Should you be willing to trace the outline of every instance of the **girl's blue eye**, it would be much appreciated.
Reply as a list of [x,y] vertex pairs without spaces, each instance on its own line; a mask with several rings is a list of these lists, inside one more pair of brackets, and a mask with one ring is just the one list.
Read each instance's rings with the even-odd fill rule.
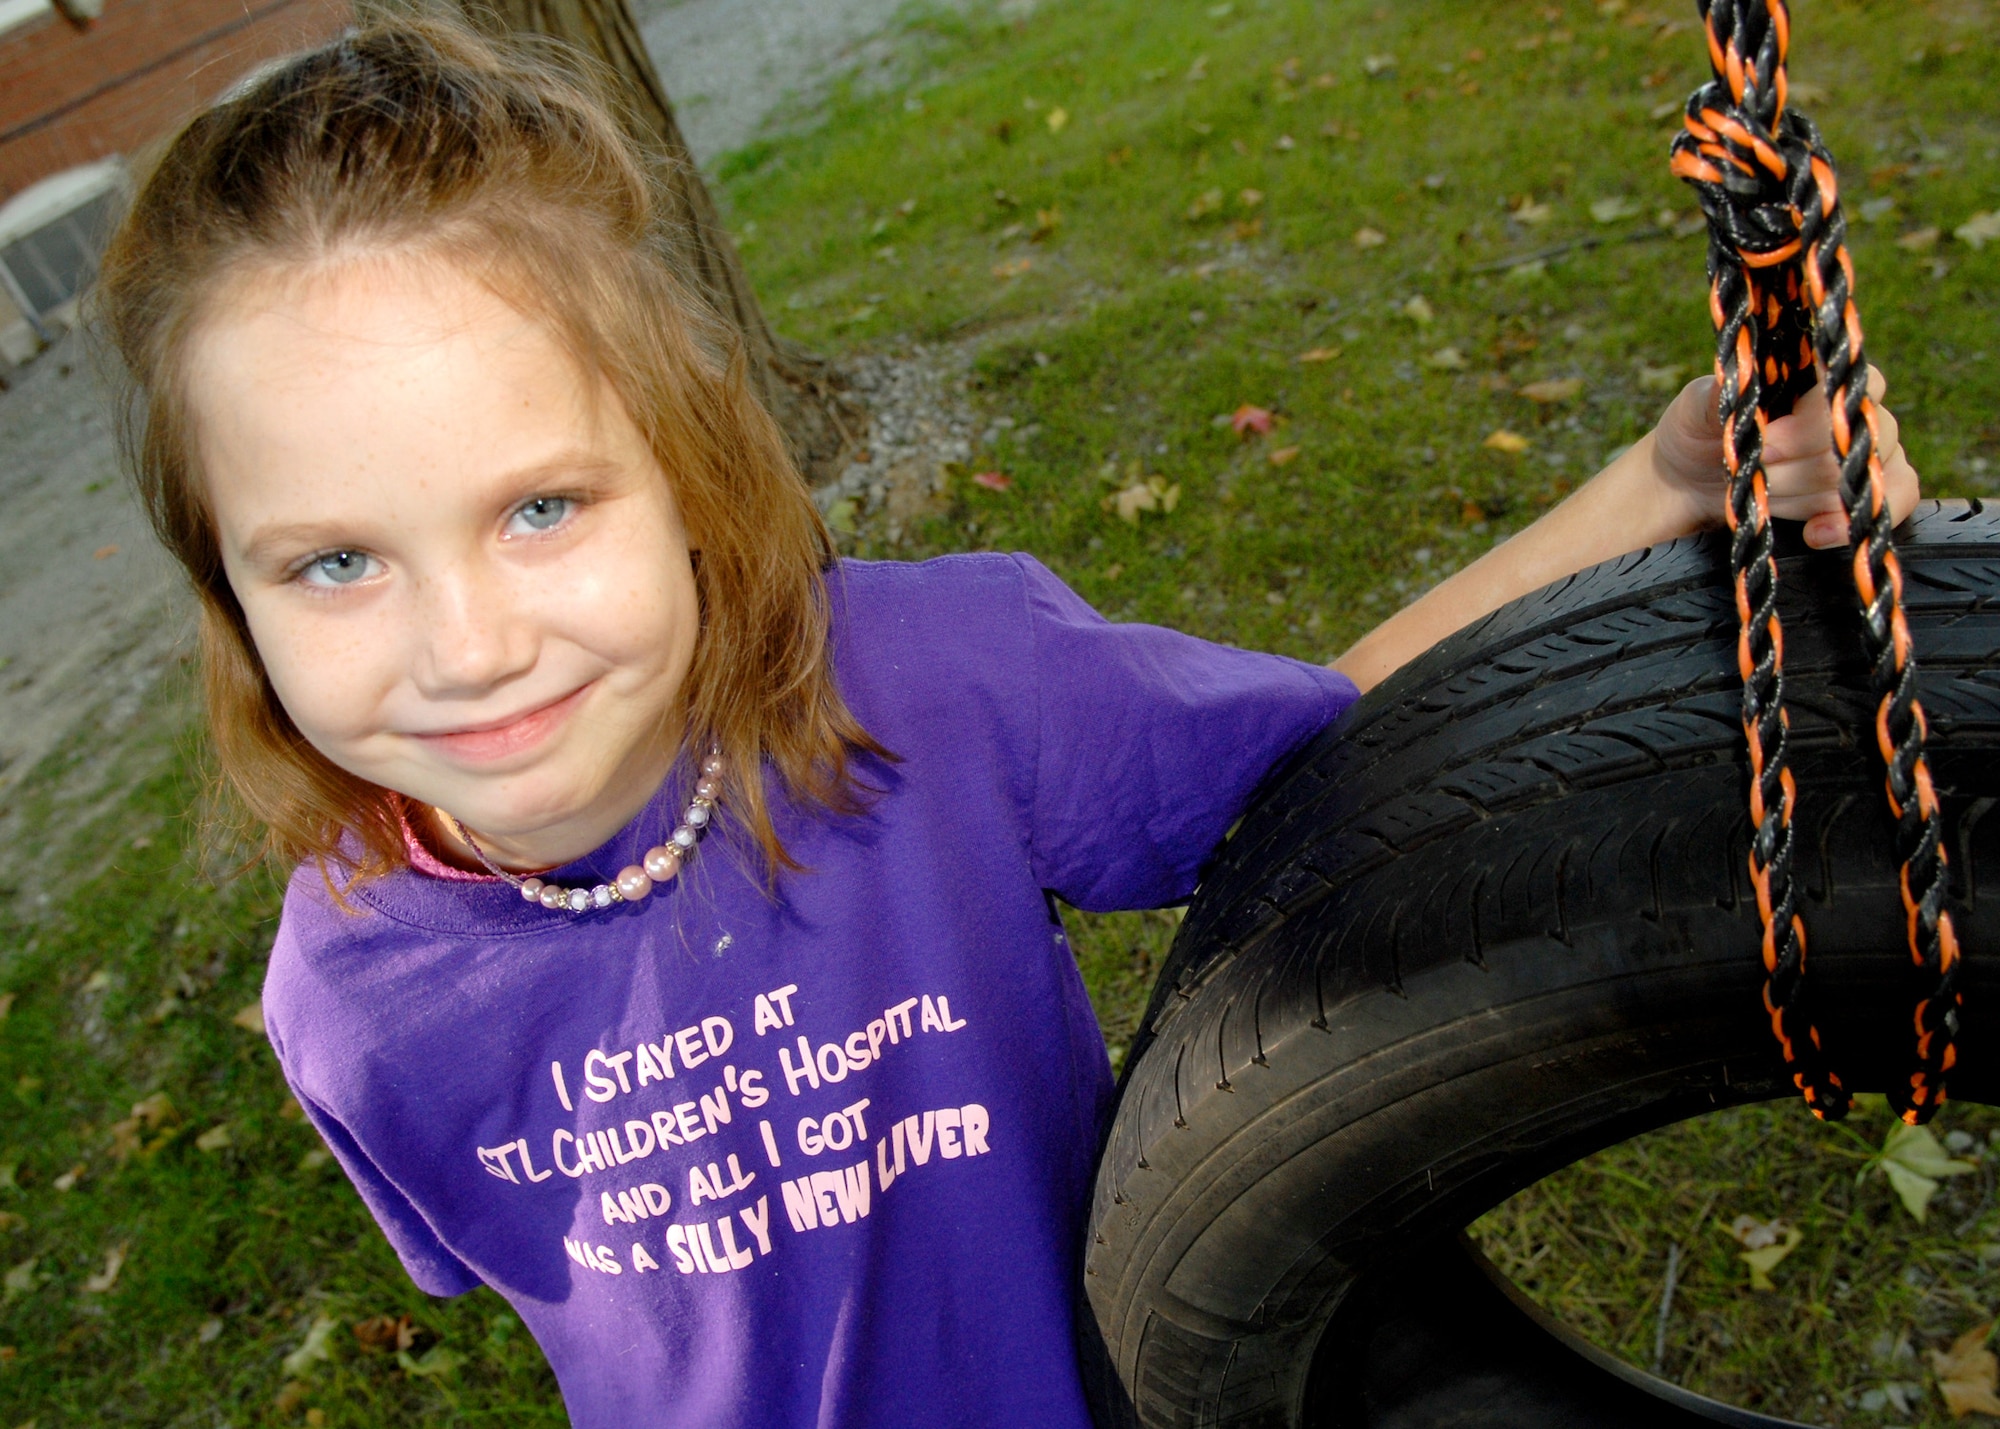
[[568,497],[535,497],[518,508],[515,516],[533,531],[546,531],[554,528],[569,514],[574,504]]
[[328,586],[340,586],[354,583],[372,572],[373,558],[363,553],[354,551],[335,551],[313,558],[300,573],[302,580],[311,585]]

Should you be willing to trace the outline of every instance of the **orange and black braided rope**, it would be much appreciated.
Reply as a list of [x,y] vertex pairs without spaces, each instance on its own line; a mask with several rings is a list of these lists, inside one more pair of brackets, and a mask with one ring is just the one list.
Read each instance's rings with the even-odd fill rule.
[[1783,0],[1698,0],[1715,77],[1689,100],[1684,131],[1673,145],[1673,171],[1696,187],[1709,221],[1712,314],[1717,328],[1719,400],[1731,486],[1732,566],[1742,627],[1739,652],[1751,773],[1751,874],[1764,924],[1765,1004],[1788,1067],[1814,1114],[1830,1120],[1845,1115],[1849,1096],[1831,1069],[1808,1010],[1804,935],[1791,874],[1793,782],[1785,761],[1782,648],[1762,447],[1763,428],[1815,384],[1812,359],[1817,355],[1829,406],[1876,699],[1875,739],[1885,761],[1887,801],[1898,826],[1901,885],[1910,953],[1923,984],[1914,1015],[1917,1058],[1899,1108],[1910,1123],[1926,1122],[1943,1099],[1958,1025],[1958,951],[1946,896],[1941,813],[1924,754],[1926,722],[1915,693],[1916,665],[1907,624],[1876,429],[1834,166],[1813,124],[1787,103],[1788,8]]

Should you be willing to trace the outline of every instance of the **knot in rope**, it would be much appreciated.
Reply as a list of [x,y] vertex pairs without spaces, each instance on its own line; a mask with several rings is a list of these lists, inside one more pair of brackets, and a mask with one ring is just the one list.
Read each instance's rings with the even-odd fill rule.
[[1896,1088],[1899,1111],[1912,1124],[1927,1121],[1944,1098],[1946,1076],[1956,1060],[1958,947],[1945,901],[1946,866],[1941,813],[1924,754],[1926,732],[1882,465],[1834,163],[1812,122],[1788,103],[1789,10],[1784,0],[1698,0],[1714,77],[1691,97],[1672,149],[1671,171],[1694,186],[1708,221],[1711,313],[1717,333],[1718,403],[1730,482],[1726,512],[1740,632],[1738,654],[1750,772],[1750,874],[1764,928],[1765,1008],[1793,1080],[1817,1117],[1844,1117],[1851,1097],[1829,1064],[1808,1007],[1805,934],[1792,873],[1794,785],[1787,758],[1778,578],[1763,456],[1764,427],[1823,382],[1849,526],[1852,563],[1877,704],[1874,725],[1890,811],[1897,822],[1900,882],[1910,954],[1921,983],[1913,1021],[1917,1051],[1907,1090]]

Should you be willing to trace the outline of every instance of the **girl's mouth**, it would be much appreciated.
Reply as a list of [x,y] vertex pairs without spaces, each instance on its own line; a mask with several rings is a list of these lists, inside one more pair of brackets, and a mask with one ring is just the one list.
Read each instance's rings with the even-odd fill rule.
[[491,763],[529,751],[552,736],[562,726],[594,684],[594,680],[548,704],[492,722],[456,730],[416,735],[420,740],[457,762],[471,764]]

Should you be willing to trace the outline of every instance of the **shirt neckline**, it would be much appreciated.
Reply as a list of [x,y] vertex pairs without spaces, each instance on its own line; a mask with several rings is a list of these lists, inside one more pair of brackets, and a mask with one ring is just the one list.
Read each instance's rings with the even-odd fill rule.
[[[382,877],[343,887],[342,896],[398,923],[427,932],[456,936],[503,937],[536,936],[580,924],[608,928],[617,920],[640,915],[648,904],[673,894],[687,876],[685,871],[639,904],[620,903],[579,913],[555,912],[523,897],[517,886],[498,877],[451,868],[422,846],[404,813],[402,822],[411,864]],[[691,783],[691,766],[683,753],[639,813],[598,849],[540,876],[568,887],[614,881],[621,869],[641,862],[646,850],[663,842],[672,829],[682,789]],[[710,826],[697,859],[723,852],[715,825]]]

